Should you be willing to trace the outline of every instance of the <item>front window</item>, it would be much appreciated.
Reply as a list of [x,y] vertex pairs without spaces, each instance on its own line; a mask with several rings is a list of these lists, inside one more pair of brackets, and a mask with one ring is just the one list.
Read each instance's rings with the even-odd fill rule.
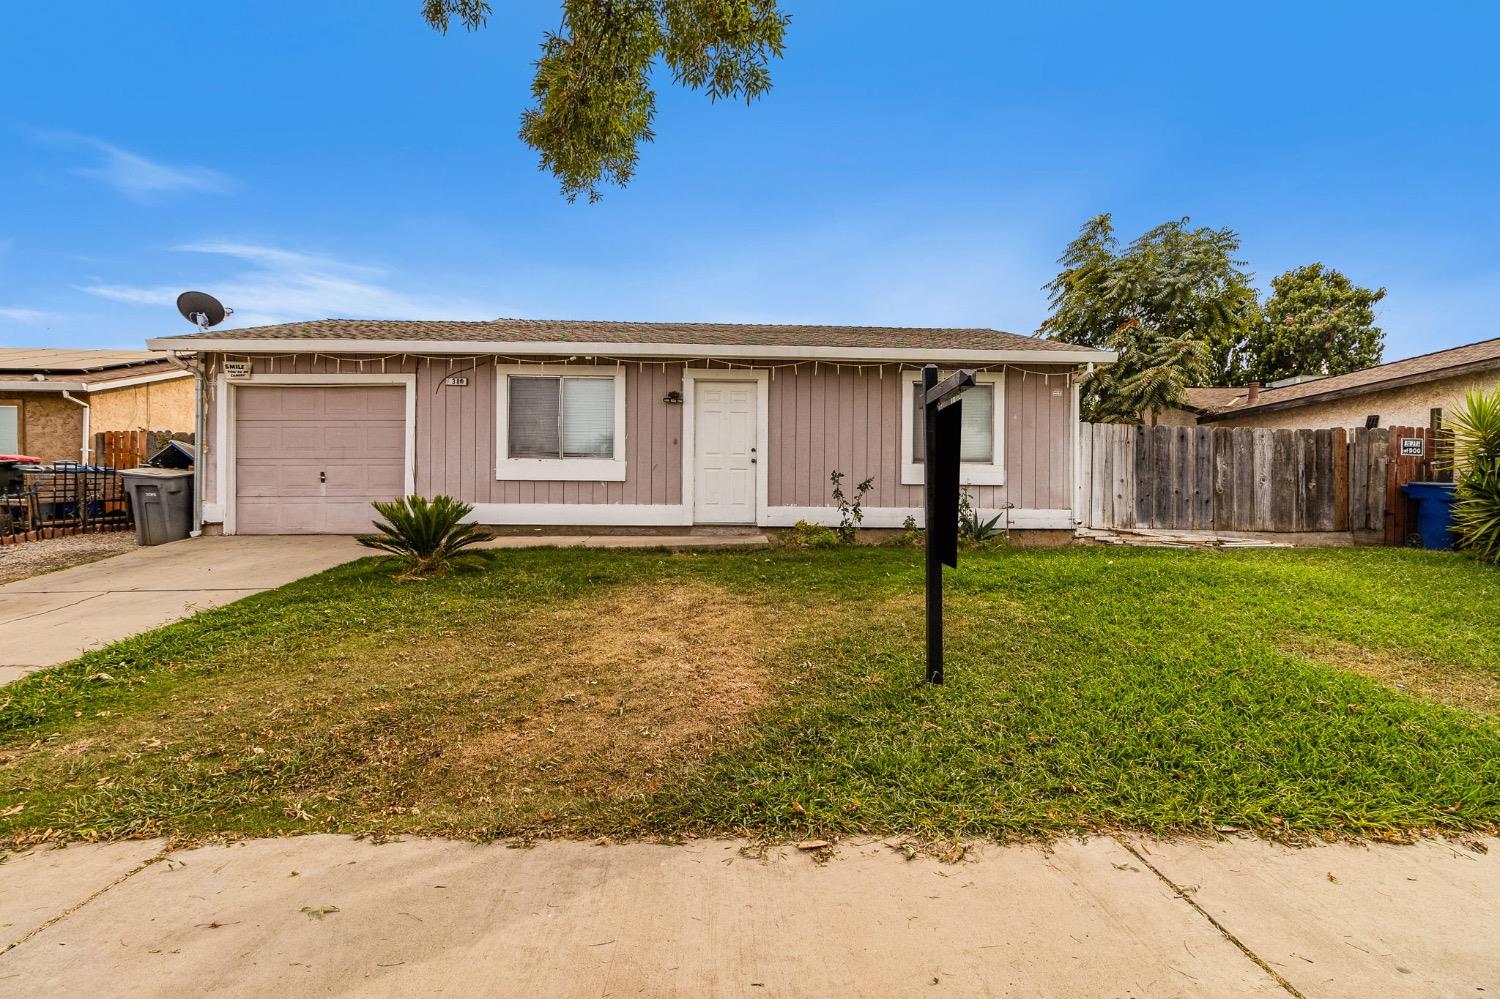
[[[961,401],[960,482],[969,485],[1001,485],[1005,484],[1004,443],[1005,384],[1003,373],[978,372],[975,385],[962,392]],[[905,485],[922,485],[925,478],[925,409],[922,384],[908,374],[901,381],[901,482]]]
[[613,458],[615,453],[614,400],[615,382],[613,378],[513,376],[509,378],[509,457],[534,459]]
[[[964,391],[961,397],[961,415],[962,433],[960,461],[966,463],[994,463],[994,385],[984,384],[974,386]],[[922,464],[925,459],[925,408],[921,383],[913,382],[913,402],[912,463]]]
[[625,408],[626,376],[623,367],[579,364],[555,365],[497,365],[497,480],[625,481]]

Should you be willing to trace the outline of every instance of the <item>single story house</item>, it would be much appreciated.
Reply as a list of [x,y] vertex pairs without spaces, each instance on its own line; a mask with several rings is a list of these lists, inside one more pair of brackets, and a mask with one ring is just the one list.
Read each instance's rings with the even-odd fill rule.
[[1460,405],[1470,390],[1493,391],[1500,383],[1500,337],[1388,363],[1337,376],[1305,376],[1262,386],[1189,388],[1186,408],[1163,412],[1157,422],[1166,425],[1208,424],[1232,427],[1291,429],[1357,428],[1367,426],[1373,420],[1377,426],[1432,426]]
[[1085,366],[1112,362],[1113,353],[991,330],[507,320],[479,322],[325,320],[152,339],[151,348],[170,352],[201,376],[199,489],[201,522],[226,533],[345,533],[369,530],[372,498],[448,494],[474,505],[476,521],[489,525],[654,527],[714,524],[788,526],[800,521],[837,524],[828,477],[840,470],[851,484],[874,479],[864,503],[866,527],[895,528],[922,515],[922,438],[916,388],[922,364],[979,368],[978,384],[964,398],[963,478],[980,510],[1004,510],[1015,529],[1070,530],[1073,526],[1078,374]]
[[145,351],[32,348],[0,348],[0,454],[23,454],[49,461],[91,461],[94,434],[111,430],[187,430],[193,427],[195,387],[194,377],[164,354]]

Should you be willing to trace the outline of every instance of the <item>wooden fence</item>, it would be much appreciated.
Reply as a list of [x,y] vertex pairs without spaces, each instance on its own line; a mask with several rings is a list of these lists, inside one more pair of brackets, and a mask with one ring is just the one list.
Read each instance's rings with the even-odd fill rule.
[[1146,427],[1086,423],[1081,427],[1079,501],[1082,524],[1095,529],[1154,529],[1253,532],[1378,532],[1387,544],[1402,544],[1412,530],[1409,505],[1398,486],[1407,481],[1432,477],[1435,432],[1428,428],[1292,430],[1198,427]]
[[132,469],[141,466],[170,440],[176,439],[191,443],[194,438],[193,434],[168,431],[127,430],[98,432],[95,436],[94,464],[116,469]]

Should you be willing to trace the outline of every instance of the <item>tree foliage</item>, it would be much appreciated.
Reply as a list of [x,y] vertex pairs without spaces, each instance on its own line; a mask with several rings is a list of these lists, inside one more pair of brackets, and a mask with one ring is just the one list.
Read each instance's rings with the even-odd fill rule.
[[[563,0],[561,28],[544,36],[532,86],[534,106],[523,112],[520,135],[539,155],[541,168],[555,175],[570,202],[581,194],[597,202],[602,184],[626,185],[634,174],[641,144],[654,138],[655,94],[650,75],[660,60],[678,84],[707,93],[711,100],[742,99],[750,103],[771,89],[770,61],[782,55],[789,18],[779,11],[776,0]],[[492,10],[486,0],[424,0],[424,16],[435,29],[446,32],[454,21],[473,31],[484,26]]]
[[1250,339],[1250,377],[1266,382],[1298,375],[1337,375],[1380,364],[1383,351],[1383,331],[1375,325],[1374,305],[1385,297],[1385,288],[1373,290],[1356,286],[1342,272],[1315,262],[1279,275],[1272,280],[1272,294],[1266,305],[1264,322],[1258,325]]
[[1190,228],[1188,217],[1152,228],[1121,251],[1110,214],[1091,218],[1061,256],[1062,273],[1046,286],[1053,311],[1039,332],[1056,340],[1119,351],[1119,362],[1096,370],[1084,383],[1084,416],[1091,420],[1130,422],[1184,404],[1186,387],[1198,384],[1230,384],[1246,370],[1246,338],[1260,318],[1258,299],[1238,254],[1240,239],[1232,229]]

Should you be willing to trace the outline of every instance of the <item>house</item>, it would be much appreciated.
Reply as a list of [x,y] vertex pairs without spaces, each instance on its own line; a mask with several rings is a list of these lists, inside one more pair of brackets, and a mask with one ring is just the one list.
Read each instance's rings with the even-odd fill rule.
[[1071,530],[1077,421],[1076,377],[1086,365],[1112,362],[1113,353],[990,330],[506,320],[480,322],[316,321],[152,339],[151,348],[171,352],[202,378],[201,522],[228,533],[347,533],[370,529],[370,500],[407,493],[452,495],[474,505],[477,522],[490,525],[575,525],[634,527],[711,524],[790,526],[801,520],[837,524],[828,477],[837,469],[854,482],[874,478],[865,503],[865,526],[893,528],[922,513],[922,438],[916,388],[922,363],[979,368],[978,385],[964,396],[964,479],[980,509],[1006,509],[1013,529]]
[[194,377],[163,354],[145,351],[27,348],[0,348],[0,454],[26,454],[47,461],[67,460],[89,462],[93,451],[92,434],[110,430],[161,429],[182,430],[193,427]]
[[1169,425],[1211,424],[1217,426],[1281,429],[1363,428],[1373,420],[1377,426],[1430,426],[1460,405],[1469,390],[1493,391],[1500,382],[1500,337],[1334,376],[1304,376],[1262,386],[1190,388],[1185,409],[1163,412],[1157,422]]

